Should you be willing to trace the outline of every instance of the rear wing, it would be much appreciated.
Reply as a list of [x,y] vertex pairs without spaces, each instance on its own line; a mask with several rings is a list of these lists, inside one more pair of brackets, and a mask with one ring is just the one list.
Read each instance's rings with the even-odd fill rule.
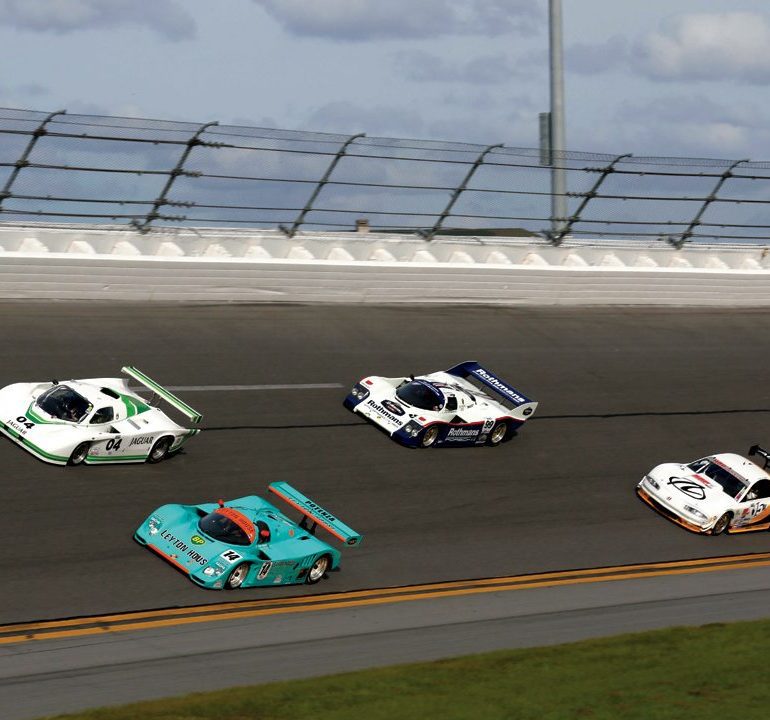
[[526,406],[523,410],[525,415],[531,414],[537,406],[536,402],[527,397],[475,361],[467,361],[450,368],[447,373],[466,380],[479,382],[484,388],[492,391],[497,397],[501,398],[515,408]]
[[756,444],[751,446],[748,452],[748,456],[758,455],[764,459],[764,463],[763,468],[766,469],[770,463],[770,451],[767,450]]
[[135,367],[126,366],[122,368],[122,372],[134,379],[188,417],[194,423],[199,423],[203,415],[192,408]]
[[[354,546],[361,544],[362,536],[341,521],[332,514],[282,480],[269,484],[268,489],[305,516],[300,525],[313,534],[316,524],[347,545]],[[311,520],[313,524],[308,528],[307,519]]]

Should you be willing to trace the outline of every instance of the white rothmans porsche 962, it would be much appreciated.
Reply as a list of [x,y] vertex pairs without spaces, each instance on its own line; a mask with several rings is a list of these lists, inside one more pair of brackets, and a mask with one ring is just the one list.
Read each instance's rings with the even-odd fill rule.
[[474,361],[467,361],[446,370],[419,376],[389,378],[377,376],[365,377],[354,386],[343,402],[346,408],[362,416],[389,434],[394,440],[408,447],[421,447],[497,445],[510,437],[532,415],[538,404]]
[[640,498],[663,515],[686,529],[700,533],[717,535],[725,532],[734,533],[770,529],[770,476],[766,470],[770,457],[767,450],[755,445],[749,449],[749,456],[757,455],[765,459],[764,468],[735,453],[718,453],[687,463],[668,463],[659,465],[648,472],[638,484],[636,490]]
[[203,416],[136,368],[124,366],[121,371],[154,393],[148,401],[129,388],[126,380],[121,378],[101,378],[33,383],[15,383],[0,389],[0,432],[43,461],[61,465],[156,462],[177,451],[189,437],[199,433],[200,429],[187,429],[177,424],[152,403],[159,397],[197,424]]

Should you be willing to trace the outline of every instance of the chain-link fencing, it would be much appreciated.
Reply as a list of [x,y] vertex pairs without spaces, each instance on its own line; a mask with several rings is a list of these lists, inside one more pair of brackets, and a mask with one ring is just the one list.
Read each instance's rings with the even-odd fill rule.
[[572,152],[550,159],[566,174],[567,217],[551,218],[551,165],[544,163],[540,149],[375,137],[192,123],[0,108],[0,223],[106,223],[130,226],[142,232],[171,227],[279,228],[290,236],[301,230],[346,231],[365,224],[373,231],[419,234],[429,239],[438,234],[545,236],[557,244],[567,237],[663,240],[675,245],[702,240],[765,244],[770,238],[770,163],[747,160],[650,157]]

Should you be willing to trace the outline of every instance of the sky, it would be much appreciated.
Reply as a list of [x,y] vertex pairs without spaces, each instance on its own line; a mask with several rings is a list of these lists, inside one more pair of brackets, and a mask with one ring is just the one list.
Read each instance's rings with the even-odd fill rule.
[[[548,0],[144,0],[0,0],[0,107],[178,120],[343,133],[537,147],[539,113],[549,109]],[[563,0],[567,149],[621,154],[770,160],[770,3],[765,0]]]

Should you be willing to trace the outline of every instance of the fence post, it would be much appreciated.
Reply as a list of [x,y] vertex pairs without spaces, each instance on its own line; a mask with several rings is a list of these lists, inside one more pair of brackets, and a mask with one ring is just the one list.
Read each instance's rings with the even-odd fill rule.
[[60,110],[48,114],[32,134],[30,140],[18,161],[16,162],[13,170],[0,193],[0,212],[2,212],[2,204],[4,200],[12,196],[10,190],[22,168],[28,166],[29,162],[28,160],[36,144],[41,137],[47,134],[47,126],[53,119],[56,115],[66,114],[67,110]]
[[730,166],[720,177],[710,195],[706,197],[703,204],[696,215],[683,233],[676,239],[669,237],[667,241],[679,250],[689,238],[692,237],[694,228],[698,226],[702,217],[709,205],[717,199],[717,195],[722,186],[729,178],[733,176],[733,170],[739,165],[743,163],[749,162],[749,159],[744,159],[733,162]]
[[131,224],[141,233],[147,233],[151,222],[159,217],[158,210],[161,206],[168,204],[167,197],[171,187],[179,175],[186,174],[192,176],[197,174],[186,172],[183,168],[193,148],[203,143],[200,139],[200,135],[210,127],[218,125],[218,121],[214,121],[201,125],[192,137],[185,143],[185,148],[176,165],[170,172],[166,182],[160,194],[153,203],[152,207],[142,222],[133,221]]
[[[594,184],[588,192],[582,194],[583,197],[581,202],[572,215],[567,218],[566,224],[558,232],[550,234],[550,240],[554,246],[560,245],[563,239],[571,230],[574,224],[581,220],[581,214],[591,199],[597,196],[597,191],[607,177],[615,171],[615,165],[621,160],[633,155],[629,153],[615,157],[606,167],[598,169],[601,173]],[[568,193],[568,195],[579,196],[581,194],[575,193]]]
[[329,181],[331,175],[339,162],[345,155],[348,147],[358,138],[365,137],[364,132],[350,137],[344,142],[327,168],[324,174],[317,184],[312,194],[289,229],[280,224],[278,228],[290,238],[294,236],[299,228],[304,222],[305,216],[310,212],[315,201],[323,188]]
[[418,232],[428,241],[432,240],[442,226],[444,221],[448,216],[457,200],[466,187],[478,168],[482,165],[487,154],[494,149],[504,147],[504,144],[495,144],[487,147],[482,151],[468,171],[461,183],[453,192],[447,205],[439,216],[431,229],[426,231]]

